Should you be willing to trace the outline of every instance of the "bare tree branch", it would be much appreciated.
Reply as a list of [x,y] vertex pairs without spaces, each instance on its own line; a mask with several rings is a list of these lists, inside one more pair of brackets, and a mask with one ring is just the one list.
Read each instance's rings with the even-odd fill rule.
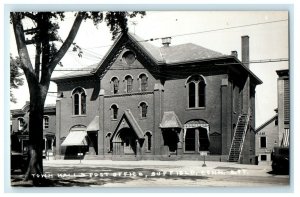
[[80,26],[85,14],[85,12],[82,12],[78,13],[71,29],[67,38],[55,56],[49,64],[49,68],[51,72],[52,74],[52,72],[57,64],[58,64],[65,54],[73,42],[75,38]]

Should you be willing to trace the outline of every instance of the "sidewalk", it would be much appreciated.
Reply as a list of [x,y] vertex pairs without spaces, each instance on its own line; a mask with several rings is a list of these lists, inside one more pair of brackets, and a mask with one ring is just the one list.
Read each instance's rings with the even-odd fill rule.
[[163,171],[173,171],[180,172],[178,171],[188,172],[193,171],[197,172],[201,172],[205,171],[209,173],[223,173],[221,172],[230,173],[245,173],[249,176],[274,176],[268,173],[272,170],[270,165],[263,164],[261,165],[254,165],[240,164],[227,162],[223,162],[205,161],[206,167],[203,167],[204,161],[190,161],[186,160],[172,161],[145,160],[133,161],[123,161],[101,160],[44,160],[44,166],[52,166],[85,167],[97,168],[98,167],[113,167],[117,168],[120,167],[129,169],[132,168],[141,167],[151,169],[155,169]]

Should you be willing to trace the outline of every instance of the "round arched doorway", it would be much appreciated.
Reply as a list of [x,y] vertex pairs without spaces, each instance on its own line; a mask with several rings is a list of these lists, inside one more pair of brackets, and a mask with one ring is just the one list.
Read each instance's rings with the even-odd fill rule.
[[190,120],[184,124],[184,152],[187,153],[197,153],[200,151],[209,151],[210,142],[209,137],[209,125],[206,121],[202,120]]
[[136,155],[138,139],[135,133],[132,129],[128,128],[123,128],[113,137],[112,141],[113,147],[113,154],[116,155]]

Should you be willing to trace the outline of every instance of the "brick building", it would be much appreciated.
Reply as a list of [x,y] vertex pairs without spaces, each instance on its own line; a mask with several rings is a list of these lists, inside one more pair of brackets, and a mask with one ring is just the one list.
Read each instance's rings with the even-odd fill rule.
[[201,151],[208,152],[208,160],[238,161],[245,163],[253,163],[255,154],[255,137],[253,129],[255,125],[255,87],[262,83],[249,69],[249,36],[242,36],[242,62],[237,59],[237,53],[233,51],[231,55],[225,55],[191,43],[174,46],[171,45],[171,38],[163,38],[163,47],[154,46],[135,35],[127,34],[120,35],[100,63],[87,67],[90,71],[77,71],[64,76],[51,79],[57,84],[58,96],[56,107],[56,150],[58,158],[75,158],[82,152],[85,159],[198,159]]
[[[28,132],[29,126],[28,128],[29,116],[29,102],[25,102],[27,103],[20,109],[11,110],[11,147],[12,151],[15,151],[25,153],[27,152],[27,143],[29,139]],[[44,143],[43,156],[52,156],[53,154],[55,144],[56,122],[56,105],[47,105],[44,107],[43,130],[43,135]]]

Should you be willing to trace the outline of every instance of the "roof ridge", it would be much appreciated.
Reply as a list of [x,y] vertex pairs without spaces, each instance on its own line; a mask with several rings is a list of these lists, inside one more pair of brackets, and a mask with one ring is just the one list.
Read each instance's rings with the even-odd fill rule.
[[273,117],[263,123],[258,127],[255,129],[256,134],[257,133],[266,126],[272,122],[276,119],[277,116],[278,118],[278,114],[275,114]]

